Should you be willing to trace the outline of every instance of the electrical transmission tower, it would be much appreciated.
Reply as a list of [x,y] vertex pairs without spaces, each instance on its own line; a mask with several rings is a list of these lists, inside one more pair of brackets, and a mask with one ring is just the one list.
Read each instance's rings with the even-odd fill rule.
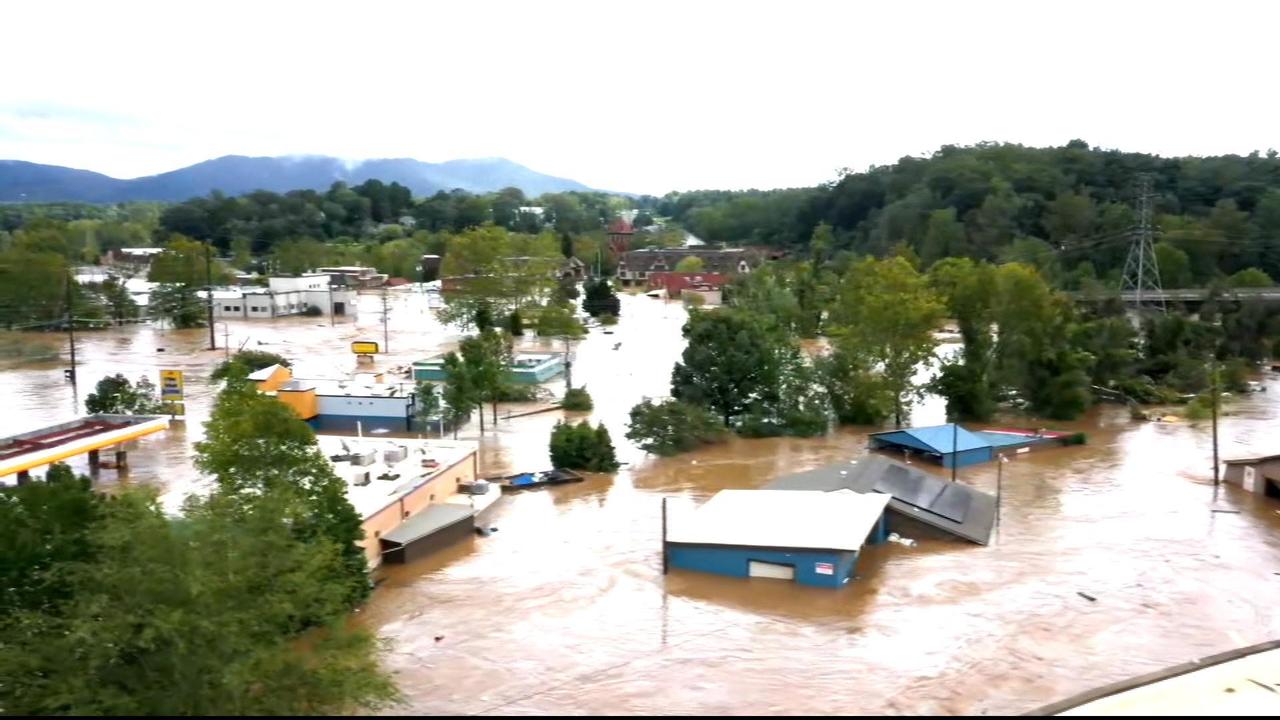
[[1151,220],[1151,177],[1145,174],[1139,177],[1138,195],[1136,199],[1137,221],[1131,232],[1132,239],[1124,268],[1120,289],[1123,297],[1125,293],[1132,293],[1132,298],[1126,298],[1126,304],[1140,315],[1145,309],[1165,313],[1165,304],[1154,247],[1153,231]]

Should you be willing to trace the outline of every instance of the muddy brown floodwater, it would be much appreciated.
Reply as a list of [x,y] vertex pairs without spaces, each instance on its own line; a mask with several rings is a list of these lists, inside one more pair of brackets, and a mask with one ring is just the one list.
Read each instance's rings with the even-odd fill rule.
[[[675,571],[661,575],[659,507],[663,495],[693,502],[724,488],[756,488],[776,476],[861,455],[866,433],[846,429],[821,439],[738,440],[672,459],[648,457],[624,440],[627,410],[644,396],[665,396],[670,370],[681,349],[682,308],[643,297],[625,297],[621,323],[610,336],[596,329],[577,351],[573,378],[594,396],[597,411],[581,415],[608,425],[625,466],[614,476],[594,476],[580,484],[508,496],[496,509],[491,537],[474,537],[415,564],[387,568],[375,596],[357,617],[386,641],[384,659],[409,701],[399,712],[464,714],[709,713],[717,714],[1016,713],[1092,687],[1198,657],[1280,636],[1280,503],[1223,486],[1214,500],[1209,425],[1132,423],[1123,408],[1102,405],[1078,423],[1017,423],[1087,431],[1090,444],[1023,455],[1004,466],[1000,534],[990,547],[924,539],[912,548],[888,544],[867,549],[856,581],[838,591],[761,579],[746,580]],[[221,354],[206,350],[204,333],[127,328],[86,335],[81,344],[83,395],[101,373],[120,370],[132,376],[166,367],[188,369],[189,419],[184,428],[141,442],[128,482],[157,484],[171,507],[200,486],[188,460],[212,393],[202,377]],[[354,370],[350,340],[382,337],[377,298],[364,298],[360,319],[333,327],[310,319],[231,323],[232,342],[281,351],[298,361],[300,374]],[[0,372],[7,409],[0,431],[12,432],[67,418],[73,406],[59,363]],[[461,437],[480,440],[484,474],[547,467],[547,435],[560,412],[503,421],[483,438],[469,425]],[[1222,456],[1276,451],[1280,443],[1280,377],[1264,378],[1269,391],[1233,400],[1220,424]],[[458,338],[434,322],[421,297],[404,296],[392,311],[390,367],[448,346]],[[960,470],[960,481],[995,492],[994,464]],[[942,423],[942,403],[929,397],[912,422]]]

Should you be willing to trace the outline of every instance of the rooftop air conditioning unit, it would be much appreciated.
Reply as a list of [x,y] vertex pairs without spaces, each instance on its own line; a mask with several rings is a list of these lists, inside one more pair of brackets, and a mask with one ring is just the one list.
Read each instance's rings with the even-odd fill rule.
[[362,472],[356,472],[351,475],[351,484],[358,487],[370,485],[370,476],[368,471],[364,471]]
[[402,445],[397,445],[384,451],[383,455],[385,464],[390,465],[394,465],[406,459],[408,454],[408,448]]
[[377,453],[372,449],[367,451],[359,451],[352,454],[351,459],[352,464],[356,466],[368,466],[374,464],[377,458]]

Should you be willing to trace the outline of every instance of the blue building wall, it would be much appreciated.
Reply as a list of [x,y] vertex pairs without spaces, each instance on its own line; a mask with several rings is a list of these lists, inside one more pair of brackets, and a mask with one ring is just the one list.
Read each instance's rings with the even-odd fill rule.
[[946,468],[951,468],[953,461],[958,469],[964,467],[991,461],[994,457],[992,448],[987,447],[963,450],[958,453],[946,453],[941,456],[941,464]]
[[[667,545],[669,566],[688,570],[739,577],[748,577],[749,562],[753,560],[795,567],[795,581],[802,584],[822,587],[839,588],[849,581],[855,568],[858,554],[854,552],[824,551],[798,551],[786,549],[705,545]],[[832,575],[821,574],[816,570],[819,562],[833,566]]]

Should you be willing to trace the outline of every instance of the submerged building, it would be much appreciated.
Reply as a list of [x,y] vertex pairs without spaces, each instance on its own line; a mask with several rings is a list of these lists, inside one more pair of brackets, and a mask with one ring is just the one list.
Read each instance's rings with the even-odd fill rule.
[[1028,452],[1032,446],[1049,443],[1062,443],[1070,437],[1067,433],[1043,431],[1007,430],[990,430],[972,431],[953,423],[943,425],[909,428],[873,433],[869,437],[870,449],[898,451],[907,456],[920,457],[948,468],[954,465],[958,468],[995,460],[999,453],[1019,453]]
[[381,373],[361,374],[349,379],[307,379],[294,377],[290,368],[273,365],[252,373],[248,378],[256,383],[259,391],[272,395],[292,409],[297,415],[318,431],[410,432],[417,408],[414,386],[404,383],[386,383]]
[[922,525],[947,535],[984,545],[988,543],[995,523],[998,502],[994,496],[964,484],[951,482],[913,467],[873,453],[845,463],[837,463],[778,478],[765,485],[766,489],[784,491],[813,491],[830,493],[844,490],[859,493],[879,493],[889,498],[888,527],[908,535],[918,535]]
[[[558,353],[515,353],[507,380],[519,384],[539,384],[555,377],[564,371],[564,356]],[[416,382],[443,382],[448,378],[444,368],[444,355],[412,362],[412,377]]]
[[500,496],[499,490],[478,479],[477,444],[468,442],[395,438],[361,438],[318,434],[317,441],[321,451],[329,460],[335,472],[346,484],[347,497],[362,519],[364,538],[359,544],[364,550],[370,566],[375,567],[383,562],[407,562],[451,543],[474,530],[477,518],[482,519]]
[[879,542],[885,538],[884,511],[890,496],[875,493],[763,490],[723,490],[695,510],[672,517],[664,542],[664,552],[670,567],[740,577],[758,577],[791,580],[802,584],[839,589],[852,579],[864,544]]

